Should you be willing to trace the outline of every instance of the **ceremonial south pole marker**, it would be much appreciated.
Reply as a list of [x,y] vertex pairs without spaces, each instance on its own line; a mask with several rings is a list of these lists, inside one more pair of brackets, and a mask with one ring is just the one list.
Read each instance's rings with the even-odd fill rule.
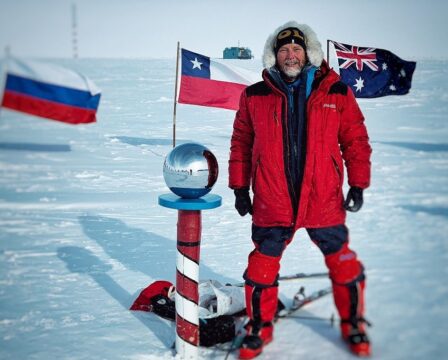
[[177,146],[167,155],[164,164],[163,172],[166,184],[174,194],[164,194],[159,196],[159,205],[169,208],[178,210],[177,237],[176,284],[176,295],[175,299],[176,313],[176,352],[182,359],[197,359],[199,354],[199,310],[198,306],[199,296],[198,288],[199,278],[199,268],[201,233],[202,224],[201,211],[219,207],[223,199],[218,195],[208,194],[217,179],[218,173],[218,165],[215,157],[205,146],[195,143],[188,143]]

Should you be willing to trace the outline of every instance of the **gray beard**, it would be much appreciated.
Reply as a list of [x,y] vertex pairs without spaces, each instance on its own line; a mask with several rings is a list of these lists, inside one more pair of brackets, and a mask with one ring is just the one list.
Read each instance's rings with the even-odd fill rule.
[[291,80],[295,80],[300,74],[303,68],[304,67],[299,65],[299,67],[293,69],[286,66],[282,66],[280,70],[287,78]]
[[289,68],[285,69],[286,68],[281,69],[285,76],[290,79],[296,79],[300,74],[302,70],[302,67],[298,67],[300,68],[292,69]]

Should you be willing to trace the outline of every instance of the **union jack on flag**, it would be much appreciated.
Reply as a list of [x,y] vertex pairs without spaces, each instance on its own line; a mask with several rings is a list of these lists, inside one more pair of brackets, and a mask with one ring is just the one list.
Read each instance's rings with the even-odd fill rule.
[[351,87],[354,93],[357,98],[371,98],[392,95],[400,95],[407,94],[411,88],[412,76],[417,63],[403,60],[388,50],[368,47],[362,47],[344,44],[330,40],[334,46],[338,60],[341,81]]
[[378,71],[378,66],[374,63],[377,61],[375,49],[373,48],[368,48],[364,49],[357,46],[353,46],[349,49],[348,45],[338,43],[334,43],[336,48],[336,53],[339,59],[345,60],[341,65],[340,63],[340,68],[346,69],[353,64],[356,64],[357,71],[363,71],[363,66],[364,64],[374,71]]

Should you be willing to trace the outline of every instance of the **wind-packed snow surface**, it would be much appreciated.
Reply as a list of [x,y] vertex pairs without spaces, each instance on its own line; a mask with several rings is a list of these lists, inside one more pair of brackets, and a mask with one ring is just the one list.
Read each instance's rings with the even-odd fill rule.
[[[156,280],[175,281],[177,212],[158,206],[158,195],[169,192],[163,180],[162,167],[165,156],[172,148],[172,119],[175,67],[175,60],[57,60],[60,64],[76,69],[89,77],[101,88],[103,93],[96,125],[72,126],[1,109],[0,122],[0,359],[168,359],[173,357],[174,324],[147,313],[128,311],[129,307],[142,288]],[[351,244],[365,264],[367,276],[367,318],[374,324],[370,331],[374,359],[448,359],[446,343],[448,332],[448,222],[448,61],[418,61],[410,95],[360,101],[373,146],[371,187],[365,192],[365,205],[359,213],[347,215]],[[206,145],[218,157],[220,176],[212,192],[223,196],[223,207],[203,212],[200,278],[240,283],[251,248],[249,216],[241,218],[233,208],[233,194],[227,187],[227,165],[234,112],[179,104],[177,116],[177,143],[195,141]],[[339,329],[324,321],[293,318],[277,322],[274,342],[266,347],[260,359],[352,359],[340,338]],[[302,229],[283,256],[281,273],[326,271],[323,258]],[[330,285],[328,279],[281,282],[280,296],[287,303],[302,284],[308,292]],[[308,306],[300,314],[306,316],[328,317],[336,311],[330,296]],[[224,352],[203,348],[200,353],[204,359],[224,358]],[[262,68],[258,60],[234,62],[257,71]]]

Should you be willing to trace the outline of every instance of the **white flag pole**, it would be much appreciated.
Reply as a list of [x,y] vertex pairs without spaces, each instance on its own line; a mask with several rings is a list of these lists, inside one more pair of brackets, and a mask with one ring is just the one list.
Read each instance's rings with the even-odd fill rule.
[[0,75],[0,118],[2,118],[1,113],[2,115],[2,108],[3,98],[5,90],[6,82],[8,67],[11,55],[10,45],[6,45],[4,49],[4,55],[3,64]]
[[180,43],[178,40],[177,45],[176,68],[175,88],[174,95],[173,119],[173,149],[176,145],[176,120],[177,102],[178,82],[179,61]]

